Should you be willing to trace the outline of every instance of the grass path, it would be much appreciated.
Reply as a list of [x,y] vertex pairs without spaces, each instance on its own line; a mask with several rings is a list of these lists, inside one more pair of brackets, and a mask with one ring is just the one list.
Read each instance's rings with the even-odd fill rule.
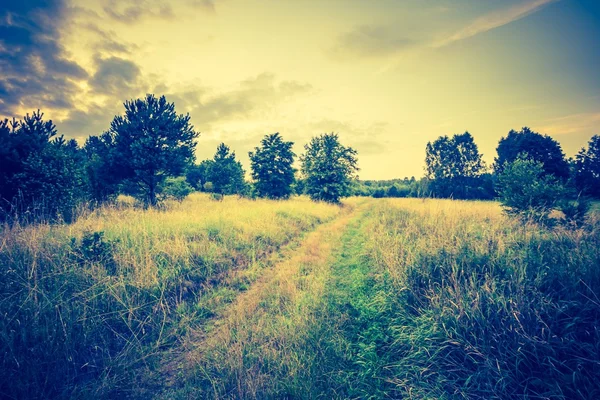
[[167,382],[171,387],[162,395],[166,398],[198,398],[203,397],[230,398],[301,397],[312,383],[306,380],[311,368],[319,365],[319,353],[313,346],[319,346],[320,337],[313,337],[323,315],[324,300],[328,297],[331,269],[349,225],[359,220],[368,205],[362,202],[347,205],[348,212],[308,234],[300,245],[284,253],[277,264],[261,273],[261,277],[242,293],[206,328],[199,329],[184,346],[185,350],[180,357],[166,368],[167,376],[174,378]]

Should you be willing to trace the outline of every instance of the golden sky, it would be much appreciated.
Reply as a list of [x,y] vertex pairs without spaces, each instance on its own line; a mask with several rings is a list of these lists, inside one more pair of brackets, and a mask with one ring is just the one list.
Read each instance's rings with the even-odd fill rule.
[[245,166],[249,166],[247,154],[266,133],[280,132],[285,139],[294,141],[297,155],[312,136],[326,132],[338,132],[343,143],[358,149],[361,179],[384,179],[423,175],[426,143],[442,135],[471,131],[488,165],[492,163],[498,140],[510,130],[527,126],[558,139],[568,157],[573,155],[595,134],[600,134],[600,4],[593,0],[377,0],[175,0],[170,2],[150,0],[9,0],[9,6],[0,6],[0,115],[18,116],[39,108],[55,121],[60,133],[82,140],[107,130],[114,115],[123,112],[122,101],[147,94],[166,95],[180,113],[190,112],[193,125],[201,132],[196,153],[199,160],[211,157],[220,141],[230,145]]

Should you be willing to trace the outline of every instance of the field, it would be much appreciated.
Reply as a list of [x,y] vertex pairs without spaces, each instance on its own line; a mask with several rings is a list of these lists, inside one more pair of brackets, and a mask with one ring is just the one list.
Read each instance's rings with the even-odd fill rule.
[[288,201],[248,200],[229,197],[219,202],[196,193],[180,203],[169,203],[165,210],[137,210],[125,202],[84,215],[73,225],[3,226],[0,238],[0,348],[0,396],[8,398],[237,398],[588,399],[600,398],[600,216],[592,211],[585,226],[579,229],[549,228],[522,224],[505,216],[498,203],[439,200],[350,198],[340,207],[297,198]]

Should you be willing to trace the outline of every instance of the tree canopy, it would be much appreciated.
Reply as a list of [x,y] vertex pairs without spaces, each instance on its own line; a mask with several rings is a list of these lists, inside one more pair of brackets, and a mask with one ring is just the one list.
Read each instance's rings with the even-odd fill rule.
[[139,189],[138,196],[148,205],[154,206],[157,202],[157,190],[167,177],[173,177],[182,174],[187,166],[194,162],[195,139],[199,136],[190,123],[190,115],[178,115],[175,111],[174,103],[169,103],[164,96],[157,98],[149,93],[145,98],[124,102],[125,114],[114,118],[108,133],[109,137],[103,137],[104,141],[112,147],[112,160],[114,169],[120,172],[120,177]]
[[487,197],[482,195],[486,190],[482,189],[485,183],[481,178],[485,172],[485,165],[472,136],[468,131],[462,134],[457,134],[452,137],[442,136],[433,142],[428,142],[426,148],[426,176],[431,182],[431,188],[435,195],[442,197],[468,198]]
[[221,195],[236,194],[241,194],[245,191],[244,170],[240,162],[236,160],[235,152],[232,152],[228,146],[221,142],[218,146],[215,154],[208,171],[208,180],[212,185],[212,191]]
[[56,128],[51,120],[44,120],[43,115],[39,110],[31,115],[27,114],[21,121],[0,121],[0,219],[18,218],[22,221],[50,220],[61,219],[68,222],[72,219],[75,206],[86,199],[86,182],[84,157],[75,140],[66,141],[62,136],[57,136]]
[[600,198],[600,135],[594,135],[589,142],[587,150],[584,148],[579,151],[575,158],[575,183],[578,191],[582,192],[584,194]]
[[330,133],[313,137],[305,147],[305,153],[301,156],[302,172],[305,178],[305,191],[312,199],[334,203],[339,203],[340,199],[349,196],[352,182],[356,177],[358,171],[357,162],[357,152],[353,148],[343,146],[339,141],[338,134]]
[[258,196],[276,199],[280,199],[289,198],[293,191],[292,185],[295,181],[293,164],[295,155],[292,150],[293,142],[288,142],[284,141],[279,133],[275,133],[266,136],[262,139],[260,147],[255,147],[254,152],[249,152],[252,172],[252,177],[255,181],[255,186]]
[[204,186],[209,180],[209,174],[213,161],[211,160],[203,160],[200,164],[194,165],[189,166],[186,172],[186,182],[196,190],[201,191],[205,190]]
[[521,154],[526,154],[528,158],[543,164],[544,174],[551,174],[557,178],[566,179],[569,177],[569,167],[560,144],[549,136],[537,133],[526,127],[519,131],[511,130],[506,137],[502,137],[497,148],[497,156],[495,159],[494,169],[497,174],[502,172],[505,164],[515,161]]

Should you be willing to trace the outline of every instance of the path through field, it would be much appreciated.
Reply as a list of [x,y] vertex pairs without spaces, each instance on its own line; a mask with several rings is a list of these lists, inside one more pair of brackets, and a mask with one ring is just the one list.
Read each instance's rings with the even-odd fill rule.
[[[343,366],[339,363],[352,362],[345,347],[357,339],[340,336],[334,326],[365,322],[355,316],[356,309],[352,303],[372,300],[361,295],[366,285],[370,285],[368,266],[357,261],[361,251],[361,238],[358,230],[371,202],[363,201],[346,207],[350,209],[334,220],[322,225],[306,236],[299,246],[287,252],[277,264],[270,268],[246,291],[240,294],[220,316],[211,321],[210,328],[197,332],[185,346],[185,351],[164,369],[170,388],[164,392],[164,398],[198,398],[203,397],[226,398],[311,397],[310,393],[328,393],[335,396],[337,390],[347,392],[347,388],[339,387],[348,377],[341,377]],[[332,365],[339,365],[339,369],[327,371]]]

